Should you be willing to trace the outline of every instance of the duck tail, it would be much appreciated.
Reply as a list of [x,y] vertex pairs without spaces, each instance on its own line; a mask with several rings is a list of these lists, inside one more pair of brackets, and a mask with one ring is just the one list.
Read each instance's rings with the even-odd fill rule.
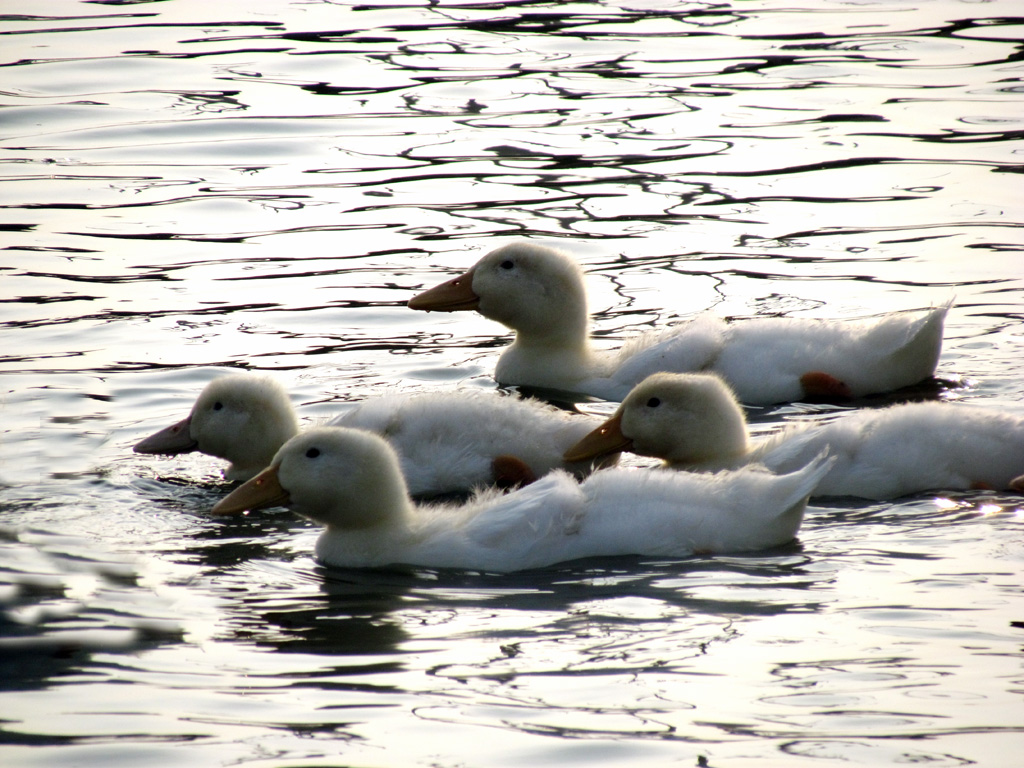
[[825,448],[803,467],[788,474],[795,480],[790,496],[791,502],[785,506],[789,509],[806,504],[807,500],[832,468],[836,461],[836,457],[829,455],[829,449]]
[[891,355],[889,364],[893,370],[900,370],[905,372],[903,383],[912,384],[934,375],[939,359],[943,343],[945,318],[953,304],[953,298],[945,303],[923,311],[920,318],[907,325],[903,338]]

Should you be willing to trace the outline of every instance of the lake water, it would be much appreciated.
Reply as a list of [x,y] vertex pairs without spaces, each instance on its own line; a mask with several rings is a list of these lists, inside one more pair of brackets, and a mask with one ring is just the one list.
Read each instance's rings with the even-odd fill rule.
[[[259,2],[6,0],[0,18],[0,326],[0,761],[6,766],[681,766],[1018,765],[1024,741],[1024,506],[1018,497],[982,492],[922,495],[887,503],[810,506],[797,544],[753,556],[599,560],[504,576],[421,571],[390,574],[328,571],[310,557],[316,528],[279,510],[223,521],[207,513],[225,491],[217,462],[197,455],[168,459],[132,455],[136,440],[182,416],[206,381],[235,368],[270,371],[288,387],[307,422],[384,391],[495,386],[488,375],[508,335],[479,316],[413,313],[404,304],[418,290],[454,275],[493,247],[525,236],[569,250],[588,267],[597,333],[613,344],[636,330],[707,311],[725,315],[853,316],[955,300],[939,367],[940,396],[1024,413],[1024,10],[1017,1],[691,2]],[[824,408],[796,404],[756,415],[759,429]]]

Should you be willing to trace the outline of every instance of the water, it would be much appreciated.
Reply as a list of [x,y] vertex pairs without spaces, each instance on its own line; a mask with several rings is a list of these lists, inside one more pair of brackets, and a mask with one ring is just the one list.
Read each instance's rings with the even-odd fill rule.
[[[374,3],[6,2],[0,20],[2,300],[0,483],[0,755],[5,765],[617,765],[1016,765],[1022,740],[1022,502],[994,493],[925,494],[893,503],[813,506],[794,546],[748,557],[597,560],[515,575],[329,572],[310,558],[315,528],[273,511],[233,522],[206,514],[224,491],[216,462],[193,456],[162,460],[130,454],[134,441],[183,414],[205,382],[233,368],[268,370],[287,384],[307,422],[381,391],[486,386],[505,334],[477,316],[410,313],[406,300],[512,238],[536,237],[574,252],[588,268],[597,333],[612,343],[636,330],[707,310],[726,315],[849,316],[955,300],[939,369],[944,397],[1024,411],[1024,293],[1021,11],[1015,2],[589,3]],[[758,415],[767,424],[818,410],[799,404]]]

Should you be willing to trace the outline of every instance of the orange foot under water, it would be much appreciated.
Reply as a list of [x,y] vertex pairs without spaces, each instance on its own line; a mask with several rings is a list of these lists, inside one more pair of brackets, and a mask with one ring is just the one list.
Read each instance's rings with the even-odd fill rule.
[[511,455],[502,455],[495,458],[492,462],[492,469],[495,483],[499,488],[510,489],[530,484],[538,478],[529,466],[519,458]]
[[845,382],[827,373],[819,371],[812,371],[802,375],[800,381],[806,396],[834,399],[851,399],[853,396],[852,392]]
[[[1006,490],[1018,493],[1024,493],[1024,475],[1020,475],[1009,482]],[[995,491],[1000,489],[995,487],[991,484],[983,481],[978,481],[971,484],[971,490]]]

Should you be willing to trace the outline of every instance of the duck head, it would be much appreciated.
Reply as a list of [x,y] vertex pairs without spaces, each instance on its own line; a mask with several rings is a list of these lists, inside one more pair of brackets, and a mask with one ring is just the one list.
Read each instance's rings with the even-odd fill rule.
[[186,418],[159,431],[133,446],[136,453],[172,455],[196,451],[229,461],[232,465],[224,472],[227,480],[248,480],[269,464],[279,447],[298,431],[297,419],[286,392],[275,380],[263,376],[231,375],[212,380],[204,389]]
[[365,431],[341,427],[321,427],[308,430],[286,442],[276,454],[268,467],[220,501],[212,510],[215,514],[231,514],[273,506],[287,506],[297,513],[334,529],[358,530],[390,525],[405,519],[411,513],[411,505],[397,456],[392,448],[381,437]]
[[709,374],[681,374],[659,373],[648,377],[633,389],[610,419],[586,436],[565,454],[566,461],[588,460],[618,451],[626,451],[662,459],[671,464],[696,465],[723,464],[748,452],[747,426],[743,412],[731,390],[719,377]]
[[555,250],[529,242],[520,242],[507,245],[490,252],[465,273],[413,297],[408,304],[411,309],[430,311],[478,310],[484,316],[518,332],[521,339],[566,336],[573,339],[585,337],[587,331],[588,311],[582,270],[572,258]]

